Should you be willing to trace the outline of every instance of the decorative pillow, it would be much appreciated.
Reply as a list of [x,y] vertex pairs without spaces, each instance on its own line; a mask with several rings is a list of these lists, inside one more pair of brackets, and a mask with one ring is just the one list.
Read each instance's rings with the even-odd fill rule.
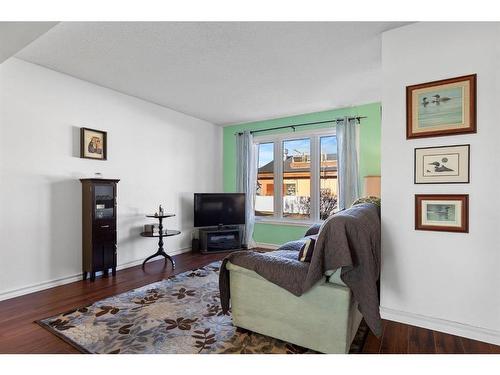
[[304,238],[300,238],[302,239],[291,241],[290,241],[280,246],[277,250],[295,251],[299,252],[303,246],[306,239]]
[[306,262],[310,263],[311,261],[314,250],[316,239],[317,241],[317,235],[312,235],[308,237],[307,237],[302,247],[299,252],[298,259],[298,260],[302,262]]
[[353,206],[358,204],[367,203],[371,203],[376,205],[379,207],[381,207],[381,199],[378,197],[373,196],[370,196],[366,197],[362,197],[357,199],[352,205]]
[[318,234],[321,226],[321,224],[313,224],[306,232],[304,236],[305,237],[312,235],[314,235]]

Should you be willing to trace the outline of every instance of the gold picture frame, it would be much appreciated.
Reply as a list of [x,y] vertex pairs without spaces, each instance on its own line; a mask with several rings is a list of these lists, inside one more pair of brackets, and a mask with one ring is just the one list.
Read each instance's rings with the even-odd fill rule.
[[406,87],[407,123],[407,139],[442,136],[472,133],[476,133],[476,74],[414,85]]

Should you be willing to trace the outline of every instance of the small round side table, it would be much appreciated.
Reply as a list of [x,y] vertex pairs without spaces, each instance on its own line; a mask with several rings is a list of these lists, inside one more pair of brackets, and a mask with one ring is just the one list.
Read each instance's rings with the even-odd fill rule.
[[146,215],[146,217],[151,218],[155,218],[159,220],[159,234],[154,234],[151,232],[142,232],[141,235],[143,237],[155,238],[155,237],[159,238],[158,245],[158,249],[156,253],[150,256],[145,259],[142,265],[143,269],[148,260],[158,256],[163,256],[166,262],[168,259],[172,264],[173,269],[175,269],[175,262],[164,250],[163,244],[164,246],[163,238],[171,236],[179,235],[181,232],[177,230],[168,230],[165,232],[163,232],[163,228],[162,219],[175,216],[175,214],[164,214],[162,215]]

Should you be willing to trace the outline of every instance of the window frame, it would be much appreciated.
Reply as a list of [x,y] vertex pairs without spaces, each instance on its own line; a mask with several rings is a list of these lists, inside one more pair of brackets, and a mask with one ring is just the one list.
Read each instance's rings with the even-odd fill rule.
[[[260,143],[273,143],[274,161],[274,216],[255,216],[255,221],[259,223],[276,224],[282,224],[302,226],[308,226],[312,224],[324,222],[320,218],[320,209],[319,205],[320,195],[320,138],[328,136],[336,136],[336,129],[334,127],[311,130],[298,131],[266,135],[255,135],[253,141],[257,150]],[[311,163],[311,209],[309,219],[300,219],[283,217],[283,162],[275,162],[282,159],[284,141],[305,139],[306,138],[310,139]]]

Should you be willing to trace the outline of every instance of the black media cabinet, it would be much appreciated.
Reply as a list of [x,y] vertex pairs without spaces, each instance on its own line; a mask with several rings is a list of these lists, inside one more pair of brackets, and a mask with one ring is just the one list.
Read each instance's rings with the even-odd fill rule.
[[242,227],[221,227],[223,228],[214,227],[212,228],[199,228],[199,248],[201,253],[205,253],[226,252],[230,251],[243,250],[242,243]]

